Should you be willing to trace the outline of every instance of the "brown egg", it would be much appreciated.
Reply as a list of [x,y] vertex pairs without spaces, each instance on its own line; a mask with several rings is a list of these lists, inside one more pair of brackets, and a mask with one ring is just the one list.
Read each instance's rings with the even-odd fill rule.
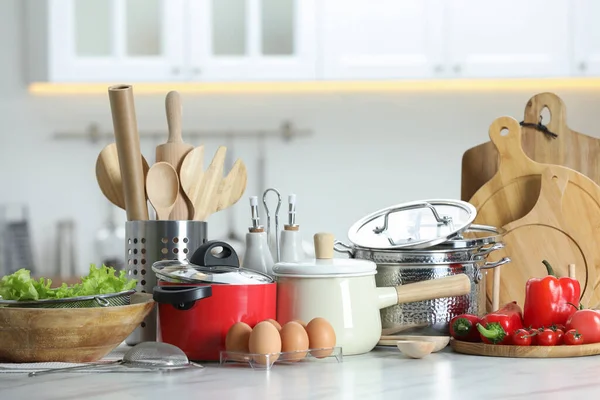
[[294,320],[293,321],[298,323],[304,327],[302,328],[306,328],[307,324],[303,321],[298,319]]
[[[282,344],[280,335],[278,329],[269,321],[262,321],[255,326],[252,331],[249,338],[249,352],[257,355],[253,357],[254,361],[262,365],[266,365],[275,362],[278,358],[280,354],[272,354],[281,352]],[[265,357],[266,354],[270,354],[269,358]]]
[[282,347],[282,352],[293,352],[300,351],[302,352],[289,354],[285,356],[285,359],[291,361],[297,361],[306,357],[307,351],[309,347],[309,338],[307,333],[303,326],[294,321],[290,321],[283,326],[280,332]]
[[[238,322],[231,326],[227,333],[225,341],[225,347],[226,351],[246,353],[249,353],[249,340],[252,329],[249,325],[243,322]],[[244,357],[237,357],[233,354],[231,358],[239,359]]]
[[[335,347],[336,341],[336,334],[331,324],[323,318],[318,317],[313,319],[307,324],[306,329],[309,339],[309,345],[310,349],[330,348]],[[311,351],[311,355],[317,358],[323,358],[332,354],[333,350]]]
[[272,319],[266,319],[268,320],[264,320],[270,322],[272,324],[276,327],[278,331],[281,331],[282,327],[281,326],[276,320]]

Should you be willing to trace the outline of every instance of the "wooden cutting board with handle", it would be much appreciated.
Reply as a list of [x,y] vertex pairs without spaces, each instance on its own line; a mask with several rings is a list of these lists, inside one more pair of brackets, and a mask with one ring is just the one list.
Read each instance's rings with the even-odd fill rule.
[[[577,170],[600,185],[600,139],[574,131],[567,126],[566,113],[566,108],[563,101],[554,93],[545,92],[533,96],[526,105],[523,122],[527,124],[537,124],[540,120],[541,111],[545,108],[549,110],[551,117],[550,121],[542,121],[549,131],[558,136],[554,137],[530,126],[522,126],[522,145],[526,155],[537,162],[561,165]],[[464,154],[462,160],[461,195],[462,200],[468,201],[480,187],[492,178],[498,169],[499,162],[498,153],[492,142],[487,142],[467,150]]]
[[[600,263],[600,250],[597,246],[597,240],[590,240],[578,225],[587,221],[571,221],[564,217],[562,202],[565,190],[569,183],[569,169],[557,166],[549,166],[542,172],[540,193],[536,203],[531,211],[525,217],[502,226],[506,231],[503,238],[504,248],[493,253],[495,257],[510,255],[512,262],[501,267],[499,298],[499,306],[515,299],[522,308],[524,304],[526,281],[532,277],[542,277],[548,274],[541,260],[547,260],[553,267],[557,276],[569,276],[569,264],[575,264],[578,278],[582,291],[582,303],[589,306],[597,304],[600,297],[600,293],[594,293],[598,275],[596,268]],[[576,268],[579,267],[579,276]]]
[[[553,173],[561,175],[566,182],[560,205],[561,221],[565,221],[569,226],[561,226],[561,232],[567,232],[579,248],[593,249],[600,248],[600,187],[584,175],[572,169],[560,166],[539,163],[532,160],[525,154],[521,146],[521,128],[518,122],[510,117],[500,117],[490,125],[489,136],[499,153],[500,164],[497,172],[490,181],[483,185],[469,201],[477,208],[478,213],[474,223],[503,227],[528,215],[539,202],[541,175],[548,167],[552,167]],[[582,280],[584,276],[598,276],[599,262],[590,254],[586,259],[580,253],[577,260],[560,259],[554,262],[550,256],[542,257],[545,252],[551,253],[563,251],[567,254],[575,251],[561,239],[562,247],[556,250],[546,247],[545,240],[532,231],[532,235],[523,235],[521,245],[512,247],[507,244],[505,248],[491,253],[489,257],[490,261],[496,261],[507,255],[512,259],[511,263],[502,266],[500,298],[500,302],[517,300],[522,307],[525,284],[523,277],[540,276],[545,270],[541,262],[544,258],[554,265],[559,274],[566,276],[568,264],[574,263],[577,267],[576,275]],[[489,309],[491,306],[493,280],[487,278],[486,293]],[[533,262],[525,261],[522,253],[530,251],[538,254]],[[595,278],[587,280],[586,291],[591,293],[597,285]],[[539,218],[552,218],[542,214]],[[553,230],[545,231],[544,235]],[[583,260],[589,260],[587,265]]]

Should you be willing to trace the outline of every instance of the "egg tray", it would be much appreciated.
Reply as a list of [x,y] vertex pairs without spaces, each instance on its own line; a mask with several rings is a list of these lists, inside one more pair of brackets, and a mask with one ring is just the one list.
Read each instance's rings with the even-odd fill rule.
[[[336,360],[339,363],[343,362],[342,347],[329,347],[323,348],[265,354],[261,354],[227,351],[220,351],[220,366],[238,364],[248,365],[255,370],[270,370],[274,364],[285,364],[289,365],[307,362],[323,362]],[[331,353],[325,357],[315,357],[310,353],[320,351],[327,351],[331,349]],[[298,359],[298,354],[307,352],[304,357]],[[255,359],[264,359],[265,362],[259,362]]]

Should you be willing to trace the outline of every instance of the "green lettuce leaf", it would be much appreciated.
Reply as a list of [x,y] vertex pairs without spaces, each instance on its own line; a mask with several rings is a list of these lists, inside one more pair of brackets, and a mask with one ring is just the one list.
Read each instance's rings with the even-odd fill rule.
[[99,268],[92,264],[88,275],[82,278],[80,283],[70,286],[64,283],[58,288],[50,288],[52,281],[49,279],[41,278],[38,280],[32,279],[29,271],[25,269],[21,269],[10,275],[4,276],[0,281],[0,297],[5,300],[28,300],[59,299],[73,297],[115,293],[124,291],[134,289],[137,283],[135,279],[128,280],[125,271],[120,271],[116,276],[116,270],[112,267],[103,266]]

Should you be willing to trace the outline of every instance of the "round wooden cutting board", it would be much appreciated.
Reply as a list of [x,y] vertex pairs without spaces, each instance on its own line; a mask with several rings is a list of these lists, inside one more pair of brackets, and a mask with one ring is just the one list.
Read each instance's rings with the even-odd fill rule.
[[577,345],[543,346],[528,346],[498,345],[467,342],[451,339],[450,346],[455,352],[463,354],[498,357],[525,358],[559,358],[600,355],[600,343]]
[[[499,117],[490,126],[489,134],[500,155],[499,169],[495,176],[476,192],[469,202],[477,208],[478,214],[474,223],[503,227],[508,230],[503,239],[507,247],[489,254],[490,261],[496,261],[508,255],[513,261],[501,267],[500,282],[500,305],[515,300],[522,307],[524,303],[525,285],[529,278],[546,276],[546,271],[541,260],[548,260],[559,276],[568,276],[568,264],[576,264],[576,274],[582,286],[582,300],[585,306],[595,306],[600,300],[600,293],[594,294],[599,274],[600,260],[597,254],[600,247],[600,187],[587,177],[576,171],[565,167],[538,163],[527,157],[521,148],[521,128],[518,122],[510,117]],[[541,176],[548,167],[552,168],[547,178],[558,183],[546,185],[544,192],[540,191]],[[488,311],[491,311],[493,279],[487,279],[486,292]],[[510,224],[521,219],[518,224]]]

